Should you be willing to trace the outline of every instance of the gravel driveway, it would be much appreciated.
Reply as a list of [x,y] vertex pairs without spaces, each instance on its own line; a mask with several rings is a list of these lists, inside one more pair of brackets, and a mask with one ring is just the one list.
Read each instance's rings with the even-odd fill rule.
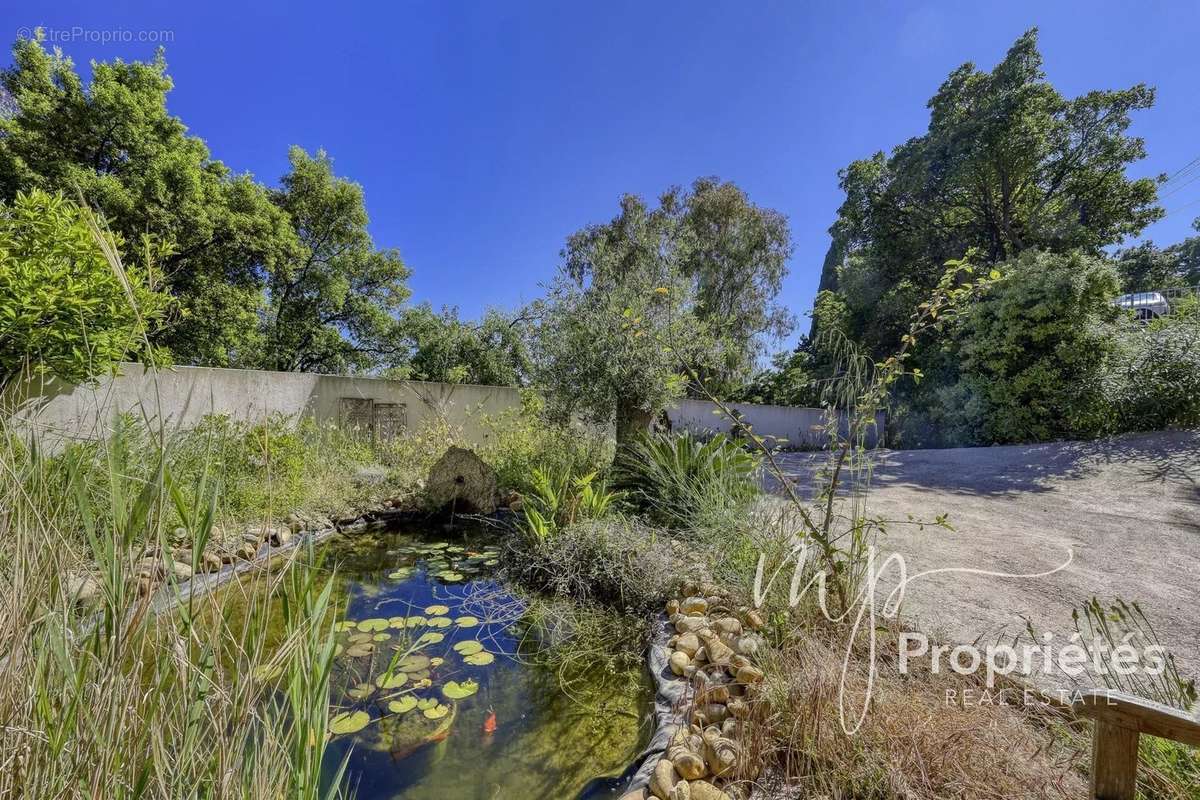
[[[878,451],[867,513],[901,520],[909,515],[928,520],[946,512],[955,531],[897,524],[880,543],[881,550],[903,553],[912,572],[945,567],[965,567],[1010,573],[1033,573],[1053,568],[1073,552],[1073,561],[1065,570],[1048,578],[1012,579],[956,574],[931,575],[910,586],[905,612],[925,628],[958,643],[1022,632],[1028,617],[1039,630],[1071,631],[1071,609],[1093,597],[1137,601],[1156,628],[1163,643],[1175,652],[1181,673],[1200,677],[1200,431],[1168,431],[1121,436],[1094,442],[1066,442],[1016,446],[908,451]],[[788,453],[781,458],[784,470],[800,489],[807,489],[817,453]]]

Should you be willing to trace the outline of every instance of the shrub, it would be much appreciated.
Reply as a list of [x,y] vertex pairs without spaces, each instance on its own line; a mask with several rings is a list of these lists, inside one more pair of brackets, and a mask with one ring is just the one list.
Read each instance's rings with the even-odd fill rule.
[[609,491],[605,480],[597,478],[596,471],[579,476],[567,471],[557,473],[538,467],[533,470],[532,491],[524,497],[525,531],[542,540],[557,533],[559,529],[584,519],[597,519],[606,515],[619,495]]
[[122,268],[117,254],[123,244],[118,237],[100,232],[89,213],[59,196],[35,190],[28,194],[20,193],[10,206],[0,205],[0,353],[0,388],[27,367],[74,383],[85,380],[142,347],[146,330],[163,316],[169,300],[153,288],[153,272]]
[[531,391],[522,391],[522,407],[480,418],[487,435],[486,443],[480,448],[480,456],[496,470],[499,485],[525,494],[534,491],[534,470],[540,468],[554,474],[568,472],[578,475],[604,470],[612,461],[612,445],[604,431],[598,428],[549,420],[546,415],[543,398]]
[[505,571],[512,580],[534,591],[585,602],[595,602],[629,614],[643,615],[658,611],[677,581],[679,559],[673,546],[652,529],[634,520],[610,517],[602,520],[587,520],[565,527],[554,536],[532,543],[525,537],[510,537],[504,555]]
[[722,434],[703,442],[688,433],[643,435],[630,443],[618,459],[616,485],[624,491],[632,504],[656,523],[675,529],[696,529],[718,524],[731,512],[738,512],[759,493],[759,460],[739,444]]
[[1173,316],[1159,319],[1149,324],[1130,322],[1118,334],[1114,355],[1107,371],[1106,384],[1121,430],[1158,430],[1172,425],[1187,426],[1200,424],[1200,303],[1193,299],[1180,305]]
[[1103,392],[1103,369],[1112,347],[1113,325],[1119,312],[1110,302],[1117,289],[1116,274],[1107,262],[1077,254],[1063,255],[1027,251],[1014,260],[998,266],[1003,278],[995,283],[987,294],[962,312],[956,325],[954,346],[961,371],[960,383],[942,393],[947,417],[969,437],[967,442],[980,444],[1092,437],[1111,428],[1110,408]]

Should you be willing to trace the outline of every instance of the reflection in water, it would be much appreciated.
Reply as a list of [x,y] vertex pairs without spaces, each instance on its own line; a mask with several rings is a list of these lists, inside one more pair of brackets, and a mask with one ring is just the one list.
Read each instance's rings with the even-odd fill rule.
[[345,608],[331,695],[332,713],[367,712],[371,720],[359,731],[333,738],[326,757],[331,772],[349,752],[348,780],[360,800],[485,800],[521,797],[615,797],[624,783],[618,778],[639,750],[646,732],[639,723],[649,703],[649,686],[612,685],[612,676],[573,688],[571,699],[561,692],[555,676],[517,654],[523,632],[522,605],[487,576],[495,565],[496,549],[483,535],[455,536],[449,541],[433,541],[402,532],[337,540],[327,562],[337,564],[339,607]]

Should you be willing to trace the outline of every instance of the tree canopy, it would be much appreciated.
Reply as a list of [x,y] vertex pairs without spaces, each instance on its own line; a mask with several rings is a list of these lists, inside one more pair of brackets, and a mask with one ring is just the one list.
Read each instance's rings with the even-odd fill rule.
[[939,277],[944,263],[974,249],[985,263],[998,263],[1033,247],[1046,252],[1100,254],[1101,248],[1135,235],[1160,216],[1154,178],[1129,179],[1125,168],[1145,156],[1144,141],[1127,133],[1134,112],[1151,107],[1155,92],[1142,84],[1120,90],[1094,90],[1072,99],[1064,98],[1046,79],[1034,29],[1019,38],[991,73],[967,63],[952,72],[930,101],[929,130],[892,150],[853,163],[839,174],[846,197],[831,231],[839,258],[828,260],[821,284],[844,294],[854,316],[854,330],[873,350],[885,350],[894,344],[901,319]]

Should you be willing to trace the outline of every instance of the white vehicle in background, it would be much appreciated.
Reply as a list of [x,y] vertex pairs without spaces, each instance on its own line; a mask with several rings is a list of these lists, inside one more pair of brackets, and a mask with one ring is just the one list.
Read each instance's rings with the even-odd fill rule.
[[1112,302],[1119,307],[1134,311],[1138,320],[1147,321],[1169,314],[1171,307],[1166,297],[1161,292],[1140,292],[1121,295]]

